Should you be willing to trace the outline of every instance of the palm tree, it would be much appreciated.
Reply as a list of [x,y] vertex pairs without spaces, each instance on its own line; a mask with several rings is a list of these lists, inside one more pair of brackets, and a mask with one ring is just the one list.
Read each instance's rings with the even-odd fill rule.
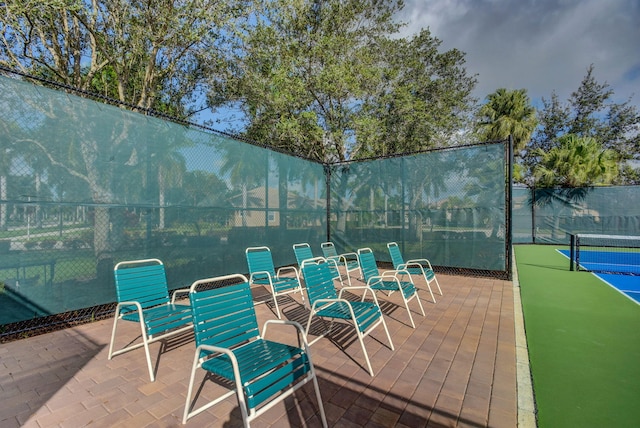
[[591,137],[581,137],[574,134],[566,134],[558,139],[558,145],[546,152],[539,150],[535,153],[540,157],[540,161],[534,169],[534,177],[538,187],[554,187],[571,188],[611,184],[619,173],[618,164],[615,152],[609,149],[604,149],[601,144]]
[[486,141],[493,140],[504,140],[511,135],[513,139],[515,152],[522,150],[530,138],[537,125],[536,109],[531,106],[526,89],[513,90],[511,91],[501,87],[487,97],[487,103],[482,106],[478,113],[478,121],[476,129],[481,139]]
[[[261,148],[230,142],[223,147],[224,156],[224,160],[219,172],[223,177],[228,175],[228,180],[233,188],[240,188],[242,199],[242,226],[247,227],[246,212],[249,206],[249,193],[250,187],[258,185],[262,183],[266,184],[268,176],[268,164],[267,151]],[[265,185],[265,192],[268,192],[268,186]]]
[[559,212],[556,216],[556,223],[554,227],[554,236],[559,229],[560,213],[565,210],[572,210],[579,207],[578,203],[585,198],[590,186],[611,184],[619,172],[616,152],[606,149],[592,137],[581,137],[574,134],[565,134],[558,139],[558,145],[545,152],[543,149],[538,149],[533,153],[541,159],[534,169],[534,179],[537,187],[548,188],[535,192],[535,201],[538,206],[549,205],[556,203],[560,204]]

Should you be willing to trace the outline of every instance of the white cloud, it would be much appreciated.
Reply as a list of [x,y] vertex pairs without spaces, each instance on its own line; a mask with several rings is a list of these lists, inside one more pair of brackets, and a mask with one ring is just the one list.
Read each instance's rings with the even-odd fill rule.
[[549,98],[554,90],[563,101],[578,87],[590,64],[594,64],[595,79],[601,83],[607,82],[614,91],[617,99],[623,101],[632,96],[635,104],[640,104],[640,44],[640,2],[632,0],[405,0],[406,7],[397,18],[407,23],[402,35],[408,35],[428,26],[433,35],[441,40],[443,49],[456,48],[466,53],[468,74],[478,74],[477,96],[481,99],[501,86],[511,89],[526,88],[534,102],[542,97]]

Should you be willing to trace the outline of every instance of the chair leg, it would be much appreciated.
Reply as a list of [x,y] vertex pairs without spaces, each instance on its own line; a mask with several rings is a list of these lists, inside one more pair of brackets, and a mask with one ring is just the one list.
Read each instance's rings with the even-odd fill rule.
[[142,338],[144,345],[145,353],[150,376],[151,382],[155,382],[155,377],[151,361],[149,346],[149,339],[148,339],[142,320],[140,323]]
[[141,330],[141,334],[142,342],[135,345],[129,346],[114,352],[113,348],[114,348],[116,332],[117,328],[117,324],[120,318],[117,314],[119,312],[117,311],[114,317],[114,321],[108,355],[108,359],[111,360],[113,356],[141,347],[144,347],[147,364],[151,382],[155,382],[155,376],[153,370],[150,354],[149,345],[150,341],[146,333],[144,326],[143,321],[140,321],[139,323]]
[[193,385],[195,378],[195,373],[198,366],[198,355],[196,352],[194,359],[188,387],[187,395],[186,399],[185,406],[182,423],[185,424],[190,416],[189,412],[189,408],[190,408],[193,389]]
[[[412,328],[416,329],[415,328],[415,324],[413,320],[409,306],[408,301],[403,295],[403,298],[406,310],[407,310],[408,315]],[[402,291],[399,293],[403,294]]]
[[434,273],[434,279],[436,284],[438,288],[439,293],[442,297],[443,294],[436,276],[435,275]]
[[317,379],[317,376],[312,361],[309,355],[309,363],[311,367],[312,379],[315,391],[315,393],[318,404],[320,416],[322,422],[322,426],[325,428],[329,427],[328,426],[322,400]]
[[117,325],[119,318],[117,311],[114,317],[114,321],[112,329],[111,341],[110,343],[108,355],[108,359],[111,360],[113,355],[113,350],[115,339]]
[[[232,389],[216,399],[197,408],[189,411],[192,404],[191,401],[193,397],[193,390],[196,372],[199,367],[200,369],[199,352],[195,352],[194,361],[192,367],[185,406],[182,423],[185,425],[188,419],[202,412],[223,401],[232,395],[237,394],[236,390]],[[205,379],[203,382],[207,380],[205,375]]]
[[371,365],[370,362],[363,339],[363,335],[358,328],[355,320],[352,320],[357,331],[358,338],[360,342],[369,372],[372,377],[374,376],[374,373]]
[[436,300],[434,296],[433,292],[431,288],[430,283],[425,274],[424,277],[427,287],[431,296],[432,301],[435,303],[436,303]]
[[[309,346],[310,346],[319,340],[327,335],[331,331],[333,326],[334,320],[332,319],[327,330],[312,341],[308,341],[308,334],[310,327],[311,322],[315,313],[311,312],[308,319],[307,324],[304,335],[305,335],[305,341],[306,339]],[[324,318],[320,317],[320,320],[324,323],[322,324],[326,324],[326,322]]]
[[273,300],[276,310],[276,312],[278,319],[281,319],[281,316],[277,300],[277,296],[275,292],[272,287],[272,294]]
[[236,395],[241,412],[244,428],[250,428],[250,423],[251,417],[255,417],[255,411],[253,408],[250,415],[247,408],[247,404],[245,398],[243,387],[238,381],[235,382],[236,390]]
[[313,308],[311,308],[307,322],[306,328],[304,333],[305,337],[305,339],[308,343],[308,335],[310,327],[311,322],[313,318],[314,313],[313,312]]
[[345,269],[347,280],[349,286],[353,286],[352,285],[350,277],[350,272],[346,266],[345,264]]
[[384,317],[381,312],[381,321],[387,336],[388,340],[389,340],[390,348],[392,351],[395,350],[391,337],[389,332],[385,320],[384,322]]
[[417,288],[414,295],[417,301],[421,311],[422,315],[425,316],[425,313],[419,297],[418,295],[418,291]]

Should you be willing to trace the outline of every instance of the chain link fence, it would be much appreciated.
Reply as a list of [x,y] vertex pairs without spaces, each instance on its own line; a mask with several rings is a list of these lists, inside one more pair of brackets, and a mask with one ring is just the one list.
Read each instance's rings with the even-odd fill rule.
[[614,235],[627,235],[636,236],[640,235],[640,186],[605,186],[601,187],[560,189],[541,189],[513,188],[513,243],[555,244],[570,245],[570,235],[580,233]]
[[509,276],[510,239],[507,141],[343,164],[325,165],[269,149],[264,146],[193,125],[166,120],[149,112],[138,113],[76,94],[69,88],[52,88],[34,84],[26,77],[0,76],[0,309],[0,342],[113,315],[114,301],[113,266],[119,261],[155,257],[164,261],[171,290],[182,288],[201,278],[233,273],[247,273],[245,249],[251,246],[270,246],[277,266],[296,264],[292,244],[306,241],[319,256],[321,242],[332,240],[341,252],[370,246],[381,263],[390,261],[385,243],[396,240],[407,258],[429,258],[438,270],[471,274]]

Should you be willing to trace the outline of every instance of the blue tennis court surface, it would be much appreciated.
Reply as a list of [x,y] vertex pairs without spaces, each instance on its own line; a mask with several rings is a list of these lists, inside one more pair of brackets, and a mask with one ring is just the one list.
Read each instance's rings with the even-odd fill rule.
[[[640,254],[636,253],[616,253],[615,260],[603,260],[603,253],[597,254],[593,251],[580,251],[580,265],[584,268],[589,270],[598,271],[620,272],[622,274],[591,272],[596,276],[609,285],[625,295],[640,305],[640,275],[640,258]],[[570,250],[556,250],[569,259],[570,255]]]

